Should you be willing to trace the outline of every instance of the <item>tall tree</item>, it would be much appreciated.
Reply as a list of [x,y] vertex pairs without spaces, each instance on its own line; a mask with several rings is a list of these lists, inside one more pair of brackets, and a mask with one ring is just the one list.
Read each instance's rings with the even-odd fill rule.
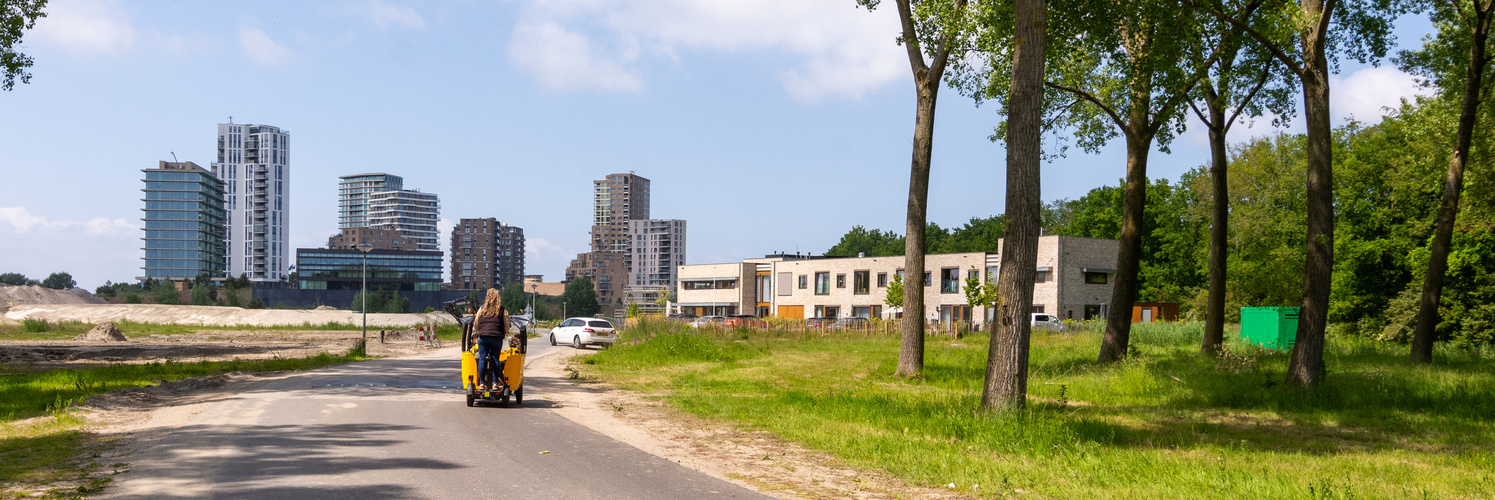
[[1430,364],[1439,321],[1439,308],[1456,217],[1458,212],[1464,177],[1481,105],[1486,91],[1484,77],[1490,58],[1490,34],[1492,14],[1492,0],[1448,0],[1435,3],[1433,17],[1439,28],[1438,36],[1429,40],[1421,54],[1405,54],[1402,60],[1437,83],[1446,98],[1461,99],[1461,105],[1453,151],[1444,181],[1435,230],[1429,250],[1429,261],[1424,277],[1410,355],[1413,362]]
[[1038,240],[1041,223],[1040,170],[1042,151],[1045,64],[1048,36],[1046,0],[1014,0],[1012,13],[1010,78],[1005,100],[1008,113],[1005,125],[1007,158],[1006,224],[998,282],[1000,301],[990,342],[981,405],[984,410],[1005,410],[1021,408],[1025,405],[1031,323],[1029,319],[1036,271]]
[[567,314],[571,316],[592,316],[598,313],[601,309],[597,299],[597,293],[590,277],[580,276],[566,284],[562,297]]
[[[902,28],[901,42],[905,47],[913,74],[916,93],[916,115],[907,210],[905,247],[905,269],[909,276],[922,276],[924,272],[925,238],[928,192],[936,102],[951,55],[962,56],[965,46],[962,34],[967,0],[895,0]],[[919,280],[912,280],[919,285],[905,286],[905,317],[914,320],[901,322],[901,345],[896,375],[916,376],[922,373],[924,353],[924,288]],[[859,4],[874,10],[881,0],[858,0]]]
[[36,19],[47,16],[43,11],[48,0],[0,0],[0,66],[4,70],[3,80],[0,80],[0,89],[11,91],[18,79],[21,83],[29,83],[31,75],[27,70],[33,65],[33,59],[17,50],[22,41],[24,32],[33,28]]
[[[1209,278],[1205,328],[1201,348],[1204,353],[1217,353],[1221,348],[1224,338],[1226,280],[1227,276],[1227,239],[1229,211],[1227,134],[1244,112],[1247,117],[1257,117],[1268,111],[1276,115],[1279,125],[1293,112],[1290,84],[1283,82],[1282,73],[1271,54],[1254,41],[1241,35],[1228,23],[1206,20],[1205,43],[1219,48],[1215,63],[1199,87],[1199,103],[1190,102],[1191,108],[1208,130],[1211,153],[1210,179],[1212,204],[1210,217]],[[1248,21],[1255,21],[1253,14],[1262,4],[1253,2],[1240,7],[1239,18]]]
[[1405,10],[1399,0],[1301,0],[1295,5],[1285,3],[1262,10],[1261,15],[1270,18],[1262,30],[1238,15],[1241,10],[1227,7],[1222,0],[1185,0],[1191,2],[1210,2],[1209,13],[1250,36],[1268,50],[1301,82],[1307,137],[1307,204],[1306,253],[1302,304],[1295,342],[1286,376],[1287,384],[1302,387],[1317,387],[1324,375],[1323,355],[1333,274],[1334,250],[1333,160],[1330,106],[1330,66],[1328,46],[1340,47],[1361,62],[1384,56],[1391,42],[1391,21]]
[[1099,360],[1105,362],[1122,358],[1128,349],[1132,305],[1137,296],[1148,179],[1146,173],[1149,154],[1155,141],[1164,153],[1173,137],[1183,129],[1184,108],[1193,88],[1216,59],[1213,53],[1206,55],[1195,52],[1212,49],[1196,43],[1198,26],[1179,0],[1127,0],[1111,3],[1078,3],[1059,11],[1064,23],[1083,31],[1070,50],[1056,51],[1054,68],[1044,85],[1071,95],[1075,101],[1061,123],[1075,127],[1082,147],[1092,152],[1119,133],[1126,143],[1126,178],[1123,190],[1123,209],[1116,273]]

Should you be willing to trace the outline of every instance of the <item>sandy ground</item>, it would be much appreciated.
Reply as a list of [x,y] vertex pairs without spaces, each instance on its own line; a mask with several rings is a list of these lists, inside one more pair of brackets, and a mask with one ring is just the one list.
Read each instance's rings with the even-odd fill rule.
[[[324,353],[342,354],[352,348],[363,337],[360,331],[292,330],[204,330],[194,334],[137,336],[125,331],[129,341],[77,341],[73,340],[27,341],[0,341],[0,364],[30,370],[83,367],[117,363],[132,364],[171,361],[222,361],[238,359],[248,360],[301,358]],[[372,356],[395,357],[430,351],[425,343],[416,341],[416,331],[403,329],[386,329],[385,342],[380,342],[379,330],[371,328],[367,352]]]
[[102,304],[106,302],[94,296],[86,290],[78,288],[73,288],[65,290],[57,290],[36,286],[13,286],[0,284],[0,307],[11,307],[30,304]]
[[[79,321],[90,323],[124,320],[147,323],[226,326],[235,325],[257,326],[320,325],[332,322],[354,324],[361,324],[363,316],[346,310],[313,310],[247,309],[217,306],[134,304],[44,304],[40,305],[18,305],[5,312],[4,317],[14,322],[30,318],[52,321]],[[369,313],[367,319],[370,328],[408,327],[418,325],[455,323],[451,316],[443,312],[402,314]]]
[[[973,498],[955,491],[911,486],[882,472],[854,469],[827,454],[787,442],[766,432],[740,429],[732,425],[708,421],[676,411],[658,399],[584,380],[578,380],[569,387],[549,388],[544,397],[558,403],[553,411],[570,420],[647,452],[713,476],[739,484],[778,498],[795,499],[883,499],[906,498],[946,499]],[[558,377],[572,374],[573,352],[564,350],[557,354],[534,359],[526,369]]]

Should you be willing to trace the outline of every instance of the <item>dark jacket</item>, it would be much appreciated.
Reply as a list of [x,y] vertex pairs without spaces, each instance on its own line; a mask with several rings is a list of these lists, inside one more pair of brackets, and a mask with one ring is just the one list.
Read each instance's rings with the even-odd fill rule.
[[508,314],[504,311],[500,311],[499,315],[488,317],[479,317],[475,319],[476,326],[474,330],[474,335],[479,337],[492,336],[501,338],[506,335],[508,328]]

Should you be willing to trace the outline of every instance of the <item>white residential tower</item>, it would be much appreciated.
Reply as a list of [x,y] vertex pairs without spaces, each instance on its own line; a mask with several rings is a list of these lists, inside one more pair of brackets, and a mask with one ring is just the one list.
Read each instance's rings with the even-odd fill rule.
[[218,124],[217,159],[211,166],[212,173],[224,182],[224,203],[227,231],[225,240],[228,259],[227,274],[233,278],[244,274],[252,281],[277,281],[286,275],[294,260],[289,243],[289,133],[275,126],[252,124],[236,124],[231,121],[225,124]]

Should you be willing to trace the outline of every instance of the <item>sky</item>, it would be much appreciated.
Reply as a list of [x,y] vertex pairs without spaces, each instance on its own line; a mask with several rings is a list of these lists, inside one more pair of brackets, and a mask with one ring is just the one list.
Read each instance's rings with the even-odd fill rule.
[[[22,52],[35,58],[31,81],[0,97],[0,272],[20,272],[38,280],[53,272],[68,271],[85,289],[141,275],[141,171],[174,158],[207,167],[215,160],[216,124],[228,122],[276,125],[290,132],[290,233],[293,248],[321,248],[336,230],[338,176],[382,171],[404,177],[406,187],[440,195],[443,231],[460,218],[493,217],[526,230],[526,272],[559,282],[569,261],[588,247],[593,179],[630,170],[651,180],[651,217],[688,220],[687,264],[729,262],[781,251],[824,252],[854,225],[903,232],[915,105],[911,76],[892,6],[869,12],[850,0],[582,0],[435,1],[353,0],[251,2],[50,0],[47,16],[25,35]],[[999,119],[995,110],[946,88],[937,109],[928,220],[949,227],[1003,212],[1005,150],[988,139]],[[1349,117],[1373,123],[1402,98],[1426,91],[1387,61],[1378,66],[1345,61],[1331,85],[1336,124]],[[1043,199],[1073,199],[1124,176],[1124,151],[1119,139],[1094,156],[1076,150],[1043,166]],[[1206,133],[1195,121],[1166,154],[1150,155],[1149,176],[1174,179],[1209,160]],[[1396,26],[1401,47],[1414,48],[1430,25],[1424,18],[1407,15]],[[1232,129],[1232,143],[1274,132],[1265,120]],[[1286,129],[1302,131],[1301,118]]]

